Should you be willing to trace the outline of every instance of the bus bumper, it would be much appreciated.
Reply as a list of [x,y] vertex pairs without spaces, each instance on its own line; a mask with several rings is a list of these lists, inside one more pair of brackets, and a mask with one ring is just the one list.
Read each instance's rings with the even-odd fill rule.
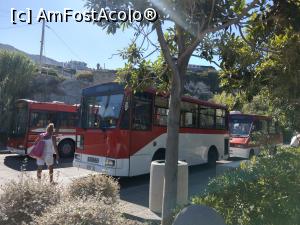
[[7,151],[8,150],[12,153],[24,156],[26,155],[26,150],[24,149],[19,149],[11,147],[7,147]]
[[[76,152],[73,162],[73,166],[76,167],[93,171],[105,174],[112,176],[128,176],[129,174],[129,160],[127,159],[111,159],[106,157],[92,156],[87,155],[83,154],[77,154]],[[114,161],[116,165],[112,166],[107,166],[106,163],[108,161]],[[88,161],[92,159],[95,162],[90,162]]]
[[234,147],[230,147],[229,152],[229,157],[247,158],[249,158],[249,154],[251,149],[249,148],[242,148]]

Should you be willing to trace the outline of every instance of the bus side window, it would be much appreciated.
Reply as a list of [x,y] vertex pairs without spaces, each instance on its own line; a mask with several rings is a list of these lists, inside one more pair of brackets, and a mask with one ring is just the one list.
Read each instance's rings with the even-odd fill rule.
[[181,107],[181,111],[180,126],[182,127],[186,127],[197,128],[198,118],[197,119],[198,111],[198,104],[187,102],[182,102]]
[[261,131],[261,125],[260,121],[257,120],[253,122],[252,128],[252,132],[256,132]]
[[278,122],[275,122],[275,130],[276,134],[280,134],[280,127]]
[[123,113],[121,114],[122,116],[120,124],[120,128],[123,129],[127,130],[131,127],[129,126],[130,124],[130,97],[128,96],[126,96],[126,99],[124,104]]
[[216,128],[219,129],[226,129],[226,110],[222,109],[216,109]]
[[167,118],[169,110],[168,109],[168,99],[167,97],[157,96],[155,98],[154,115],[154,124],[156,125],[163,126],[167,126]]
[[207,107],[201,106],[200,105],[199,114],[200,112],[199,119],[199,128],[215,128],[215,109]]
[[272,134],[276,134],[277,133],[276,130],[276,125],[274,121],[272,120],[273,121],[269,121],[269,133]]
[[268,121],[266,120],[261,120],[262,128],[262,133],[264,134],[268,134]]
[[56,113],[43,111],[39,111],[31,113],[31,127],[40,128],[46,128],[46,126],[50,123],[54,123],[55,127],[56,127],[57,124]]
[[65,112],[60,112],[62,113],[58,113],[58,115],[57,115],[59,119],[58,118],[59,123],[58,121],[58,126],[62,128],[75,127],[76,125],[77,117],[77,113]]
[[133,103],[133,111],[132,128],[135,130],[150,130],[152,125],[152,95],[147,93],[139,93],[135,95],[134,94]]

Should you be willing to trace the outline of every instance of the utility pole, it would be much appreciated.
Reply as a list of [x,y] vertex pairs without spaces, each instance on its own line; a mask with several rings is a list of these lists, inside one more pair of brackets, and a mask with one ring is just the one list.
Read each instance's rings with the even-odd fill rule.
[[45,29],[45,20],[44,18],[42,25],[42,33],[41,38],[40,53],[40,73],[42,70],[42,63],[43,51],[44,45]]

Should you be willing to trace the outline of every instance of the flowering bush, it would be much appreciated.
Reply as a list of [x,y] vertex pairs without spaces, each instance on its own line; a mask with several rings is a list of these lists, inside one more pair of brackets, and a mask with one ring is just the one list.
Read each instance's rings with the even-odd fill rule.
[[80,198],[85,197],[94,197],[98,199],[105,198],[106,200],[110,200],[111,202],[115,202],[118,200],[119,196],[119,185],[117,181],[113,178],[109,176],[101,174],[97,174],[93,175],[90,175],[82,178],[78,178],[74,180],[73,181],[67,188],[68,195],[72,198],[76,197]]
[[6,184],[1,188],[3,192],[0,196],[0,224],[18,225],[23,223],[27,223],[32,221],[33,217],[40,214],[49,206],[57,204],[60,200],[61,196],[61,192],[60,187],[49,184],[49,180],[43,179],[39,182],[35,179],[28,176],[25,176],[16,181],[12,181]]

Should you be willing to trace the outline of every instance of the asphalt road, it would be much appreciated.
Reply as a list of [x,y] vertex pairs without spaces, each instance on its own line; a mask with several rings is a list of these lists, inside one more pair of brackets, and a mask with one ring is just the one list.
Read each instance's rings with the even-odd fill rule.
[[[127,178],[118,178],[121,188],[120,192],[121,194],[121,199],[132,202],[139,205],[148,206],[149,175],[144,175],[135,177]],[[13,154],[0,154],[0,184],[5,182],[5,180],[13,179],[19,176],[22,170],[27,171],[33,174],[37,167],[34,159],[28,157],[20,156]],[[202,192],[205,188],[210,178],[214,177],[216,174],[216,169],[209,168],[205,165],[200,165],[198,166],[194,166],[189,168],[189,195],[192,196]],[[56,169],[63,175],[65,171],[66,172],[73,174],[72,178],[74,178],[89,174],[94,172],[85,170],[72,167],[72,158],[65,159],[60,159],[59,165],[55,165]],[[65,181],[64,177],[61,178]]]

